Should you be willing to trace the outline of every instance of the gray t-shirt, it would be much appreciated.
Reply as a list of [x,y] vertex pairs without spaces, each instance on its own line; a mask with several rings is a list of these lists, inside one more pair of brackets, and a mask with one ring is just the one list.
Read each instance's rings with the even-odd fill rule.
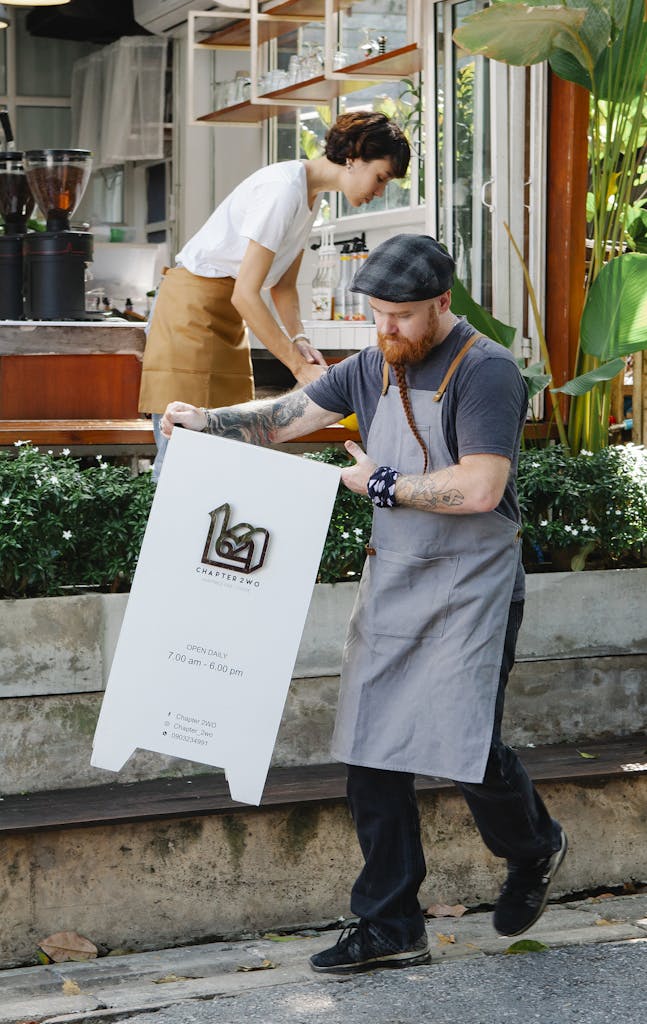
[[[528,394],[525,382],[511,353],[501,345],[481,336],[464,357],[450,381],[442,402],[442,422],[444,437],[449,451],[456,462],[466,454],[498,454],[511,460],[511,474],[497,511],[516,522],[521,522],[516,490],[516,478],[520,445],[528,404]],[[383,356],[377,347],[371,347],[331,367],[327,374],[305,387],[307,396],[320,407],[345,417],[354,411],[358,418],[362,440],[365,445],[381,392]],[[407,367],[407,381],[411,389],[430,392],[430,401],[438,388],[450,364],[474,330],[462,317],[444,341],[432,350],[422,362]],[[523,571],[520,562],[513,597],[515,601],[524,597]]]

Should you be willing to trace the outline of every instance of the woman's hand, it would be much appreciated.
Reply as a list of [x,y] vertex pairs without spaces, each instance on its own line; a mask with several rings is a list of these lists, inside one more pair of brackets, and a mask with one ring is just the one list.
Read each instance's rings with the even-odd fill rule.
[[163,415],[160,425],[161,430],[165,437],[170,437],[174,426],[178,425],[196,431],[202,431],[206,427],[207,419],[205,412],[201,409],[189,404],[177,401],[169,403]]
[[355,493],[366,496],[368,482],[377,467],[376,463],[369,458],[359,445],[349,439],[344,446],[349,455],[356,460],[356,465],[342,469],[341,478],[346,487]]
[[313,364],[318,364],[326,368],[327,364],[321,352],[304,339],[300,339],[294,342],[295,346],[308,363]]
[[316,364],[307,363],[303,363],[296,369],[292,371],[294,374],[299,385],[302,387],[317,380],[321,376],[327,372],[327,368]]

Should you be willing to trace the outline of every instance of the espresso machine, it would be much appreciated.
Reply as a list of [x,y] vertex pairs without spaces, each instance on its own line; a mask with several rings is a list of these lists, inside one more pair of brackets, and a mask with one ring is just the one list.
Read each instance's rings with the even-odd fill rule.
[[[70,220],[82,199],[90,176],[92,161],[90,151],[74,149],[27,150],[24,155],[24,169],[29,188],[46,221],[46,230],[25,234],[23,241],[25,312],[28,318],[38,320],[86,320],[95,318],[85,310],[85,276],[87,264],[93,260],[93,235],[88,232],[71,230]],[[95,319],[104,319],[99,313]]]
[[23,154],[13,149],[13,136],[7,112],[0,112],[0,117],[8,149],[0,154],[0,209],[4,222],[4,234],[0,235],[0,320],[17,320],[23,318],[23,238],[27,230],[27,222],[34,208],[34,201],[29,188],[23,165]]

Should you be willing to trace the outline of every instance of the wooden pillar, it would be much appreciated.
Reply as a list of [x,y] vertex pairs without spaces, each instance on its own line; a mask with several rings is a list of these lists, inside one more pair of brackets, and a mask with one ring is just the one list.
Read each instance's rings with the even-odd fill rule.
[[[546,334],[555,385],[560,386],[573,376],[579,329],[584,297],[586,217],[586,196],[588,176],[587,141],[589,94],[584,88],[563,80],[551,73],[549,83],[549,138],[547,180]],[[566,416],[568,406],[566,396],[561,396],[562,413]]]

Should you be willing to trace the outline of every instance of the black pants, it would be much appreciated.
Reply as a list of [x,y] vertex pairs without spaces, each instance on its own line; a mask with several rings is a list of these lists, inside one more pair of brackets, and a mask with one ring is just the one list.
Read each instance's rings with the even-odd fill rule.
[[[427,872],[421,841],[419,817],[413,774],[381,770],[349,765],[347,789],[350,808],[366,864],[354,885],[351,896],[351,913],[375,924],[384,932],[406,946],[422,934],[425,921],[416,895]],[[547,856],[559,846],[560,825],[552,820],[525,769],[514,752],[501,741],[501,724],[507,680],[514,661],[516,642],[523,615],[523,602],[513,602],[510,608],[500,675],[491,748],[483,781],[479,783],[456,783],[467,802],[484,842],[494,855],[519,863]]]

